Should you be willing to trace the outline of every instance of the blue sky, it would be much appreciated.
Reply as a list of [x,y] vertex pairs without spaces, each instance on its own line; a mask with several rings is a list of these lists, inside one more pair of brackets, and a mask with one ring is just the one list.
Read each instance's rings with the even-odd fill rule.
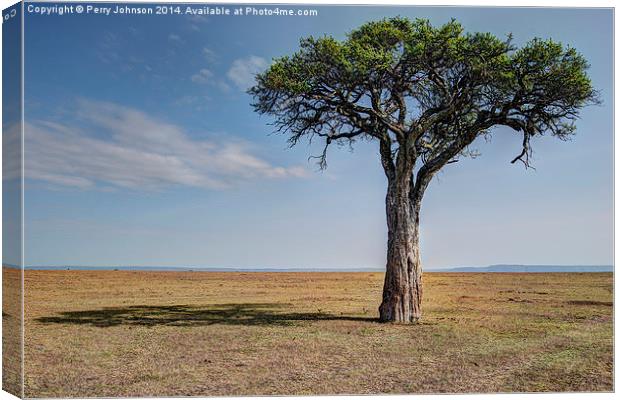
[[3,16],[8,15],[10,19],[2,24],[3,37],[2,53],[3,57],[2,114],[3,133],[2,160],[3,175],[2,188],[3,199],[2,216],[2,227],[3,235],[2,246],[3,262],[8,264],[21,265],[22,242],[21,185],[21,137],[21,79],[19,79],[21,68],[21,49],[19,37],[21,30],[21,19],[17,18],[19,6],[15,6],[3,11]]
[[25,57],[26,150],[25,236],[27,265],[131,265],[332,268],[381,267],[385,264],[386,232],[384,210],[385,180],[374,143],[361,144],[352,152],[345,148],[330,148],[327,171],[321,172],[307,158],[317,150],[304,145],[288,150],[283,136],[271,134],[270,119],[254,114],[245,90],[252,82],[252,74],[268,65],[272,58],[294,52],[301,36],[329,34],[339,38],[366,21],[397,15],[428,18],[437,25],[456,17],[468,31],[488,31],[503,37],[512,31],[517,46],[536,36],[558,40],[577,48],[591,63],[590,74],[604,104],[584,109],[576,137],[568,143],[545,137],[535,141],[534,171],[508,163],[519,151],[520,138],[510,130],[497,129],[491,141],[476,143],[483,156],[448,166],[429,187],[422,209],[422,257],[425,268],[504,263],[543,264],[613,264],[612,10],[387,7],[311,7],[319,10],[317,17],[259,17],[109,16],[81,15],[41,16],[27,13]]

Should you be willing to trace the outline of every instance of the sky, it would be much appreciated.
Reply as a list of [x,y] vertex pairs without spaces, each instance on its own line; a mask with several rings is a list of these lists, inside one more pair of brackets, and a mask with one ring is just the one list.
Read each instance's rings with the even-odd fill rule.
[[496,129],[491,140],[475,142],[482,156],[449,165],[432,181],[422,205],[421,226],[422,261],[425,268],[490,265],[499,263],[584,265],[613,263],[613,182],[612,11],[608,9],[373,7],[320,6],[316,17],[143,15],[25,15],[25,265],[111,266],[116,265],[268,268],[380,268],[385,265],[386,233],[384,200],[386,184],[375,143],[360,143],[354,149],[330,147],[327,170],[321,172],[309,158],[317,149],[304,145],[288,149],[285,136],[274,134],[269,117],[254,114],[246,89],[252,85],[254,73],[266,69],[273,59],[296,51],[300,37],[330,35],[340,39],[363,22],[397,15],[426,18],[439,25],[455,17],[469,32],[484,31],[503,37],[512,32],[516,46],[536,37],[551,38],[576,48],[591,62],[590,75],[604,103],[584,109],[574,139],[565,143],[549,137],[534,140],[534,170],[508,162],[519,152],[520,138],[508,129]]
[[3,37],[2,54],[3,71],[2,86],[2,121],[3,127],[2,144],[2,167],[3,171],[2,190],[2,253],[3,263],[21,266],[22,244],[22,209],[21,150],[21,99],[21,48],[19,38],[21,30],[21,19],[16,17],[18,7],[13,7],[4,11],[3,16],[8,15],[10,19],[2,24]]

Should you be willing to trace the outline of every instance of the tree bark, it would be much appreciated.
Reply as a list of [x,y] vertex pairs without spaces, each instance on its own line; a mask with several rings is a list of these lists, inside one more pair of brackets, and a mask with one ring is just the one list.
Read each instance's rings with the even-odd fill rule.
[[420,319],[421,315],[422,281],[422,275],[419,246],[419,221],[420,199],[409,194],[413,190],[411,178],[405,179],[394,179],[388,182],[388,189],[386,197],[386,208],[388,231],[388,242],[386,272],[383,291],[383,299],[379,308],[380,320],[385,322],[414,323]]

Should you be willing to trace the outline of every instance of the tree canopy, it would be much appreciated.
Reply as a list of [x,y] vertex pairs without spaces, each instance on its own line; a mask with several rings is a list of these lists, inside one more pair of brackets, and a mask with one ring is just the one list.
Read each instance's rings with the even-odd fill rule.
[[546,133],[565,140],[572,134],[581,108],[599,100],[587,74],[588,62],[575,49],[554,41],[535,38],[519,48],[513,45],[510,35],[504,41],[489,33],[465,33],[463,27],[455,20],[438,27],[423,19],[412,20],[398,17],[367,23],[348,34],[345,40],[339,41],[329,36],[302,38],[297,53],[276,59],[268,69],[256,77],[256,85],[248,91],[254,98],[253,106],[257,112],[273,116],[277,131],[288,133],[290,145],[294,145],[304,138],[311,141],[316,137],[324,139],[324,151],[318,156],[321,167],[325,167],[328,146],[332,143],[351,143],[359,139],[379,140],[382,164],[388,179],[396,179],[400,172],[410,176],[414,168],[418,168],[416,181],[423,185],[444,165],[469,154],[469,146],[478,136],[488,134],[494,126],[507,126],[522,135],[522,145],[512,162],[520,161],[530,166],[531,138]]

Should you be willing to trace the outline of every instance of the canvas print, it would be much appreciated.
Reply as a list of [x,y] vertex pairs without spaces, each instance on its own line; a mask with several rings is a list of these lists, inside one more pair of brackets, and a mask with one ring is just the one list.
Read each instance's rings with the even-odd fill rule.
[[3,11],[3,160],[2,389],[27,398],[557,392],[613,392],[613,8],[441,7],[374,5],[58,2],[23,1]]

